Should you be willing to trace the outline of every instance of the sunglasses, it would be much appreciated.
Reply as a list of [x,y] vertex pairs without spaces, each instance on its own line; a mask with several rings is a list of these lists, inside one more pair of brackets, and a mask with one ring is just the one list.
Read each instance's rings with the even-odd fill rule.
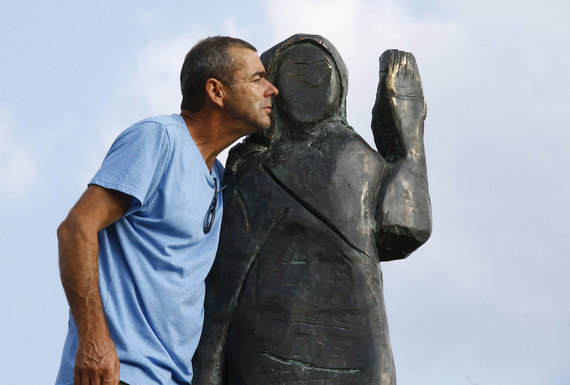
[[207,212],[205,217],[204,222],[203,230],[206,234],[210,232],[214,224],[216,207],[217,207],[218,195],[226,186],[224,186],[218,191],[217,180],[214,176],[214,195]]

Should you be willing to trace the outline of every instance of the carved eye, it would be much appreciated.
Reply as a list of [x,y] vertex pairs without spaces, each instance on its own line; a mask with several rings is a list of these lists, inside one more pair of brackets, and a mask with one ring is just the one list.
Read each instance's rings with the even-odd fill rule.
[[294,77],[305,84],[310,87],[317,87],[322,81],[323,77],[330,73],[332,69],[330,65],[323,61],[319,61],[312,63],[294,63],[292,72],[288,73],[289,76]]

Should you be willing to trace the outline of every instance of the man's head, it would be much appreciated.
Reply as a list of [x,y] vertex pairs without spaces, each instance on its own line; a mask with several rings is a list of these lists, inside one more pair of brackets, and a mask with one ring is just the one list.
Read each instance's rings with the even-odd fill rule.
[[252,51],[257,52],[256,48],[247,42],[240,39],[223,36],[214,36],[202,40],[191,49],[186,56],[181,70],[180,79],[182,98],[181,109],[193,112],[198,112],[204,107],[205,99],[205,92],[204,92],[206,81],[210,78],[216,79],[229,88],[232,88],[234,84],[234,74],[237,64],[230,53],[230,48],[244,48]]
[[267,80],[267,75],[264,67],[256,53],[250,50],[239,47],[231,47],[229,51],[234,60],[237,64],[234,74],[234,84],[230,87],[226,87],[225,97],[223,101],[223,108],[226,114],[227,122],[232,125],[240,136],[246,135],[259,130],[268,128],[271,123],[270,117],[272,105],[272,98],[278,94],[277,88]]

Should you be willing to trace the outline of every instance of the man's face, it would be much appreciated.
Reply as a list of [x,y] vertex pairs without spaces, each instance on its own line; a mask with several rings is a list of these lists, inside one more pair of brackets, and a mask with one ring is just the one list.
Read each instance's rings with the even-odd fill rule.
[[252,49],[232,47],[228,51],[236,63],[236,70],[234,73],[234,83],[233,87],[228,89],[228,96],[225,106],[227,113],[241,123],[237,125],[243,130],[243,135],[251,133],[269,127],[271,122],[270,117],[272,105],[271,98],[278,94],[277,88],[270,83],[266,78],[266,72],[257,54]]

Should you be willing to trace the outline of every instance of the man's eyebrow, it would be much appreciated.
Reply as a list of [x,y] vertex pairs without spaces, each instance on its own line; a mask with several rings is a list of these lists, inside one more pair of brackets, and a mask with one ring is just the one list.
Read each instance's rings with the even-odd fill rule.
[[267,78],[267,72],[264,70],[260,71],[258,71],[253,74],[252,77],[254,77],[258,76],[262,78]]

